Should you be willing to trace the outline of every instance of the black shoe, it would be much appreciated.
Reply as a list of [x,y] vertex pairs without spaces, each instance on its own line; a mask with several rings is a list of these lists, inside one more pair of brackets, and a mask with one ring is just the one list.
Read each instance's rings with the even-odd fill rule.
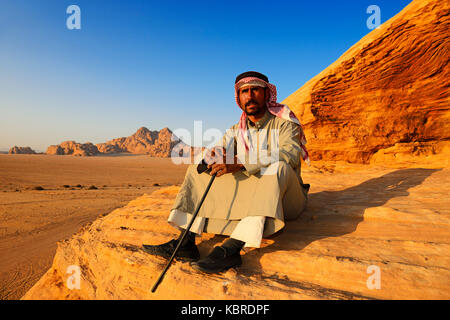
[[202,271],[208,273],[217,273],[225,271],[230,268],[236,267],[241,265],[242,261],[241,256],[239,252],[229,255],[226,250],[226,249],[220,246],[216,246],[208,256],[199,260],[195,262],[191,263],[191,265],[195,270]]
[[[147,245],[143,244],[143,250],[148,253],[154,255],[163,257],[167,259],[170,259],[178,243],[177,238],[166,243],[159,245]],[[192,243],[188,243],[181,246],[178,251],[175,259],[182,261],[195,261],[199,259],[200,255],[198,249],[196,245]]]

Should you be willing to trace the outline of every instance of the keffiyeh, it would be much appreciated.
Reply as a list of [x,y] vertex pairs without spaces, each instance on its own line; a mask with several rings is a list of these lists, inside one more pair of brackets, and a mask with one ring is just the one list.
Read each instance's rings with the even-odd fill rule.
[[[249,84],[253,82],[263,82],[267,87],[269,93],[266,98],[266,105],[269,112],[275,116],[298,124],[300,128],[300,142],[302,159],[308,164],[310,162],[308,153],[305,144],[306,146],[307,141],[300,122],[293,112],[290,109],[287,105],[280,104],[276,102],[277,98],[277,93],[276,86],[268,82],[267,76],[261,75],[263,77],[257,77],[259,74],[255,72],[247,72],[251,76],[242,77],[241,79],[237,78],[235,85],[235,98],[239,107],[239,88],[246,84]],[[246,151],[248,152],[250,144],[247,132],[247,115],[244,111],[240,117],[239,126],[239,134]]]

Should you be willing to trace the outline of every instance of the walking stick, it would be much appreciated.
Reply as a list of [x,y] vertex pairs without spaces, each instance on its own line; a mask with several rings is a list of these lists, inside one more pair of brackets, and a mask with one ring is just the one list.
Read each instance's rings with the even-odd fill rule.
[[[194,213],[192,218],[184,232],[180,238],[179,237],[178,243],[173,253],[166,266],[155,283],[150,292],[154,293],[159,285],[162,281],[165,274],[169,268],[179,249],[182,243],[190,229],[208,192],[217,174],[212,175],[207,187]],[[212,169],[207,169],[207,164],[203,161],[197,166],[197,172],[200,174],[204,172],[208,172]]]

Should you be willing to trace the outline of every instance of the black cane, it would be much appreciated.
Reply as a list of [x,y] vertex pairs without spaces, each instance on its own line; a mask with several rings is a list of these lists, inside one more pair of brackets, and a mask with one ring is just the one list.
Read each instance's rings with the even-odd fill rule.
[[[178,243],[173,253],[166,266],[155,283],[150,292],[154,293],[161,282],[165,274],[169,268],[179,249],[182,243],[190,229],[208,192],[217,174],[212,175],[207,187],[193,215],[191,220],[188,225],[181,237],[179,238]],[[198,174],[211,171],[211,169],[206,167],[208,166],[203,160],[202,163],[198,165],[197,170]]]

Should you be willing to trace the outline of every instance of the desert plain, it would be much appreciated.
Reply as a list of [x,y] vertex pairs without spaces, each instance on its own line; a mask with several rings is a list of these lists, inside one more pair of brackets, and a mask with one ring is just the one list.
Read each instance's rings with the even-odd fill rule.
[[118,155],[91,157],[57,156],[49,155],[14,155],[0,154],[0,299],[19,299],[51,266],[57,242],[68,238],[86,224],[144,194],[152,192],[164,186],[181,184],[187,165],[176,165],[168,158],[154,158],[143,155]]

